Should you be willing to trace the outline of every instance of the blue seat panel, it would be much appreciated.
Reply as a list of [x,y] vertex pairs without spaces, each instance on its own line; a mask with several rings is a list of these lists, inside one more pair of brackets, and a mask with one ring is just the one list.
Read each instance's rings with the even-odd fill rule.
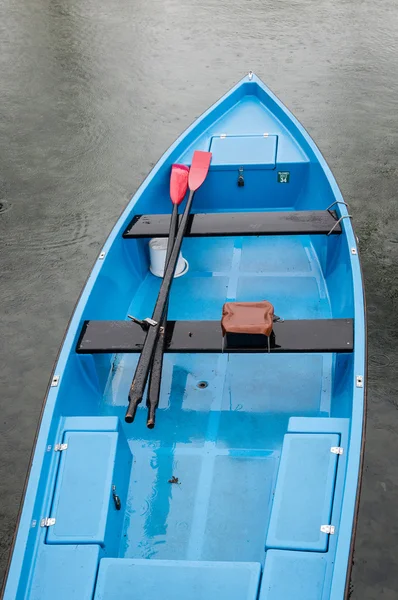
[[219,562],[137,559],[103,559],[100,564],[98,578],[94,600],[224,600],[256,600],[257,596],[261,568],[259,563],[243,562]]
[[273,550],[267,552],[260,592],[259,600],[321,600],[324,585],[328,556],[321,553]]
[[328,534],[321,532],[321,526],[329,524],[333,499],[337,460],[337,455],[331,452],[331,447],[338,446],[340,435],[331,433],[315,433],[313,434],[285,434],[284,439],[274,498],[266,543],[267,548],[274,548],[326,552],[328,542]]
[[[67,443],[67,449],[62,451],[51,513],[51,517],[55,519],[55,524],[48,528],[47,544],[98,544],[105,548],[107,553],[115,552],[119,543],[131,466],[131,453],[122,431],[66,431],[62,442]],[[117,487],[115,492],[120,498],[123,510],[117,510],[113,497],[113,486]]]
[[105,532],[110,503],[112,498],[112,481],[118,437],[118,432],[66,432],[64,440],[68,445],[67,450],[62,453],[53,506],[52,515],[56,520],[56,524],[48,529],[47,543],[97,543],[103,545],[105,540]]
[[49,545],[41,544],[35,564],[29,596],[29,600],[91,600],[93,595],[100,553],[100,547],[96,545]]

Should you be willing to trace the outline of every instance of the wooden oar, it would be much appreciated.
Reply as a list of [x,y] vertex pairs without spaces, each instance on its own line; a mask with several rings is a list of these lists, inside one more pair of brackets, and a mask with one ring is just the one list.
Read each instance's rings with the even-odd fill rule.
[[[167,300],[161,325],[157,344],[154,352],[148,385],[147,407],[148,407],[147,427],[151,429],[155,426],[155,415],[159,402],[164,350],[166,338],[166,330],[168,307],[168,300]],[[170,257],[177,233],[178,225],[178,207],[184,199],[188,186],[188,180],[189,168],[185,165],[174,164],[172,167],[170,181],[170,196],[173,206],[171,218],[164,270],[166,270]]]
[[156,343],[174,275],[183,239],[188,226],[189,215],[191,208],[195,191],[201,186],[207,175],[209,169],[211,158],[211,153],[199,151],[195,151],[193,157],[189,173],[188,184],[190,192],[177,234],[167,267],[165,272],[153,313],[152,319],[155,323],[149,327],[136,369],[129,393],[129,403],[124,420],[128,423],[133,422],[138,405],[142,400],[143,395],[149,372]]

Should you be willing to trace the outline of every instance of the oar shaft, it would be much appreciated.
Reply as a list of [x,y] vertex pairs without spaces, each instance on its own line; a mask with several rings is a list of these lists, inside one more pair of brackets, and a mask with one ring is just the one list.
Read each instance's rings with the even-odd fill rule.
[[131,423],[134,419],[138,405],[142,400],[143,395],[148,376],[153,354],[158,337],[176,267],[183,239],[187,229],[189,215],[194,195],[194,191],[190,191],[186,206],[181,221],[167,267],[165,271],[161,286],[152,316],[152,320],[156,321],[156,325],[150,326],[139,359],[129,393],[129,405],[125,417],[126,422]]
[[[163,317],[159,334],[158,342],[155,349],[149,377],[147,403],[148,410],[147,427],[151,429],[155,426],[155,418],[156,412],[159,402],[164,353],[166,341],[166,329],[169,299],[168,297]],[[173,205],[165,263],[165,269],[168,264],[177,233],[178,227],[178,205]]]

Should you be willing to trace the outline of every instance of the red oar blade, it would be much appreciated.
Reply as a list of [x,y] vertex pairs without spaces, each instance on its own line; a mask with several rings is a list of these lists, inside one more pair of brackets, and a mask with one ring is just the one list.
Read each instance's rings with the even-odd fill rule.
[[170,196],[173,204],[178,205],[182,202],[186,194],[188,186],[188,179],[189,169],[186,165],[176,164],[172,165],[170,180]]
[[188,184],[191,191],[196,191],[202,184],[205,180],[209,169],[212,156],[212,153],[208,152],[200,151],[195,151],[193,155],[192,162],[189,172]]

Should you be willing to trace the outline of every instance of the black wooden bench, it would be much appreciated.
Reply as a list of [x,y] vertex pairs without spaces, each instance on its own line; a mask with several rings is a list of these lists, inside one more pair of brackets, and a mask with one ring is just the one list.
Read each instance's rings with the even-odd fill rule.
[[[354,344],[353,333],[354,319],[321,319],[317,320],[289,320],[274,323],[269,349],[265,337],[264,347],[223,347],[223,340],[219,321],[168,321],[166,331],[166,352],[185,353],[239,353],[246,352],[251,353],[266,352],[297,353],[352,352]],[[139,324],[131,321],[107,321],[85,321],[76,348],[77,353],[84,354],[113,353],[139,353],[143,345],[146,333]]]
[[[330,210],[317,210],[313,211],[233,212],[229,213],[198,213],[190,215],[188,229],[186,235],[190,237],[233,236],[286,235],[325,234],[341,234],[341,226],[335,212]],[[149,215],[135,215],[123,234],[124,239],[139,238],[167,237],[169,233],[170,221],[170,214],[153,214]]]

